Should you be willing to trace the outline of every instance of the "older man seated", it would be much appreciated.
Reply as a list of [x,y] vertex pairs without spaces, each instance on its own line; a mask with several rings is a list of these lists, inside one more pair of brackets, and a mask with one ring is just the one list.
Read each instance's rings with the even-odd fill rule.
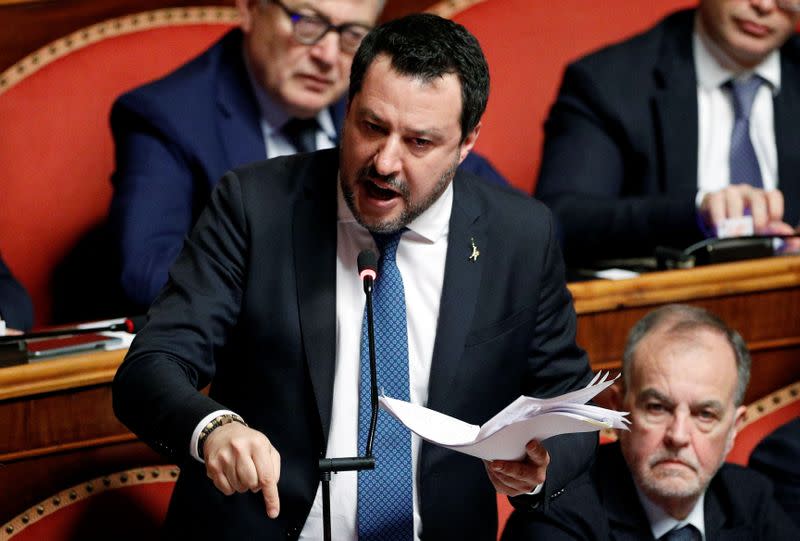
[[732,445],[745,410],[742,404],[750,373],[750,358],[741,336],[711,314],[699,308],[682,305],[670,305],[651,312],[632,328],[624,353],[622,389],[615,389],[614,402],[619,409],[630,411],[631,431],[619,433],[619,443],[602,446],[592,469],[550,501],[549,508],[531,515],[513,515],[505,534],[506,539],[558,539],[703,540],[718,539],[779,540],[800,539],[800,532],[773,498],[771,484],[756,472],[723,461]]

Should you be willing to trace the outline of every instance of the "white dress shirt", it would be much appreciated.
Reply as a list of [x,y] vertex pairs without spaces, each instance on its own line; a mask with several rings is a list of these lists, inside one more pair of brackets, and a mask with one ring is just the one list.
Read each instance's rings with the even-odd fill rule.
[[[410,398],[411,403],[425,405],[428,397],[428,385],[443,282],[453,192],[452,183],[440,198],[427,210],[407,226],[409,230],[402,237],[397,250],[396,260],[403,279],[407,307],[414,307],[407,310]],[[373,238],[366,229],[356,222],[338,189],[336,334],[337,350],[331,423],[326,458],[357,456],[364,450],[357,450],[360,341],[365,302],[362,284],[358,276],[356,261],[360,251],[367,248],[377,251]],[[357,519],[357,472],[342,472],[331,476],[331,518],[333,539],[353,541],[358,540]],[[323,539],[321,492],[318,488],[314,503],[300,537],[304,541]],[[412,468],[415,541],[419,539],[422,527],[416,481],[420,439],[412,433]]]
[[777,153],[774,128],[773,98],[780,90],[781,81],[780,54],[778,50],[773,51],[755,69],[745,70],[737,66],[705,33],[701,24],[696,21],[693,39],[693,51],[697,82],[698,118],[698,192],[695,204],[699,207],[705,194],[728,187],[730,174],[729,162],[730,140],[735,116],[730,92],[721,87],[725,82],[734,78],[746,78],[753,74],[759,75],[766,81],[759,89],[752,106],[750,121],[750,135],[760,167],[764,189],[769,190],[778,188]]
[[699,531],[702,541],[706,540],[704,513],[704,503],[705,491],[701,494],[688,516],[682,520],[678,520],[669,515],[660,507],[649,499],[637,486],[637,492],[650,524],[651,530],[655,539],[659,539],[668,532],[674,529],[680,528],[688,524],[692,525]]

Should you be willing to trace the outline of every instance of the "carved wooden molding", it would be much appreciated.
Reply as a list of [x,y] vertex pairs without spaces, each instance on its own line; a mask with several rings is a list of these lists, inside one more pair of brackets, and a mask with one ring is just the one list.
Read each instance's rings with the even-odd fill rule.
[[236,24],[240,20],[236,7],[226,7],[202,6],[197,7],[167,8],[132,14],[100,22],[79,30],[52,42],[25,57],[0,74],[0,95],[20,81],[57,59],[82,48],[105,39],[154,28],[181,25],[214,24]]

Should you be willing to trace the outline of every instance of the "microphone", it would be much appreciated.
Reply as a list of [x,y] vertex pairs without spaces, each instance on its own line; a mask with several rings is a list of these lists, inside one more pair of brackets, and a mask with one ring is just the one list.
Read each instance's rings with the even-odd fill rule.
[[46,331],[33,332],[16,335],[0,336],[0,344],[27,340],[32,339],[63,336],[111,331],[121,331],[131,333],[135,333],[143,327],[146,321],[146,315],[140,315],[127,318],[122,322],[105,325],[86,327],[66,327],[54,329]]
[[370,295],[373,287],[374,281],[377,277],[377,259],[374,253],[370,250],[366,249],[361,251],[358,256],[357,265],[359,276],[362,280],[365,294]]
[[377,370],[376,363],[374,337],[374,327],[372,293],[374,281],[377,277],[377,259],[373,251],[366,249],[359,253],[357,263],[359,274],[363,282],[363,286],[366,297],[369,354],[371,418],[366,442],[365,457],[372,457],[372,448],[377,424],[378,406]]
[[358,254],[357,265],[359,275],[362,280],[366,299],[368,334],[371,400],[371,418],[367,436],[365,455],[356,457],[330,458],[322,458],[318,461],[321,485],[323,514],[323,540],[331,541],[330,490],[331,473],[342,471],[352,471],[375,470],[375,460],[372,451],[377,424],[378,404],[377,373],[375,355],[372,292],[374,282],[377,277],[377,258],[371,250],[363,250]]

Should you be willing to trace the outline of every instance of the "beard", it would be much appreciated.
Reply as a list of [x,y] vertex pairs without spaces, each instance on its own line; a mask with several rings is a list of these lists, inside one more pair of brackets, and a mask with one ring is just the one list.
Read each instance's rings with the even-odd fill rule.
[[355,183],[360,185],[362,190],[373,179],[382,181],[398,194],[403,202],[403,208],[398,216],[391,218],[368,220],[358,209],[355,195],[352,185],[347,184],[344,178],[340,176],[340,182],[345,202],[358,223],[373,233],[393,233],[406,226],[424,212],[439,199],[454,177],[459,163],[459,155],[457,152],[455,158],[448,168],[442,173],[430,191],[418,201],[413,201],[407,181],[398,176],[380,175],[372,164],[363,167],[357,171]]

